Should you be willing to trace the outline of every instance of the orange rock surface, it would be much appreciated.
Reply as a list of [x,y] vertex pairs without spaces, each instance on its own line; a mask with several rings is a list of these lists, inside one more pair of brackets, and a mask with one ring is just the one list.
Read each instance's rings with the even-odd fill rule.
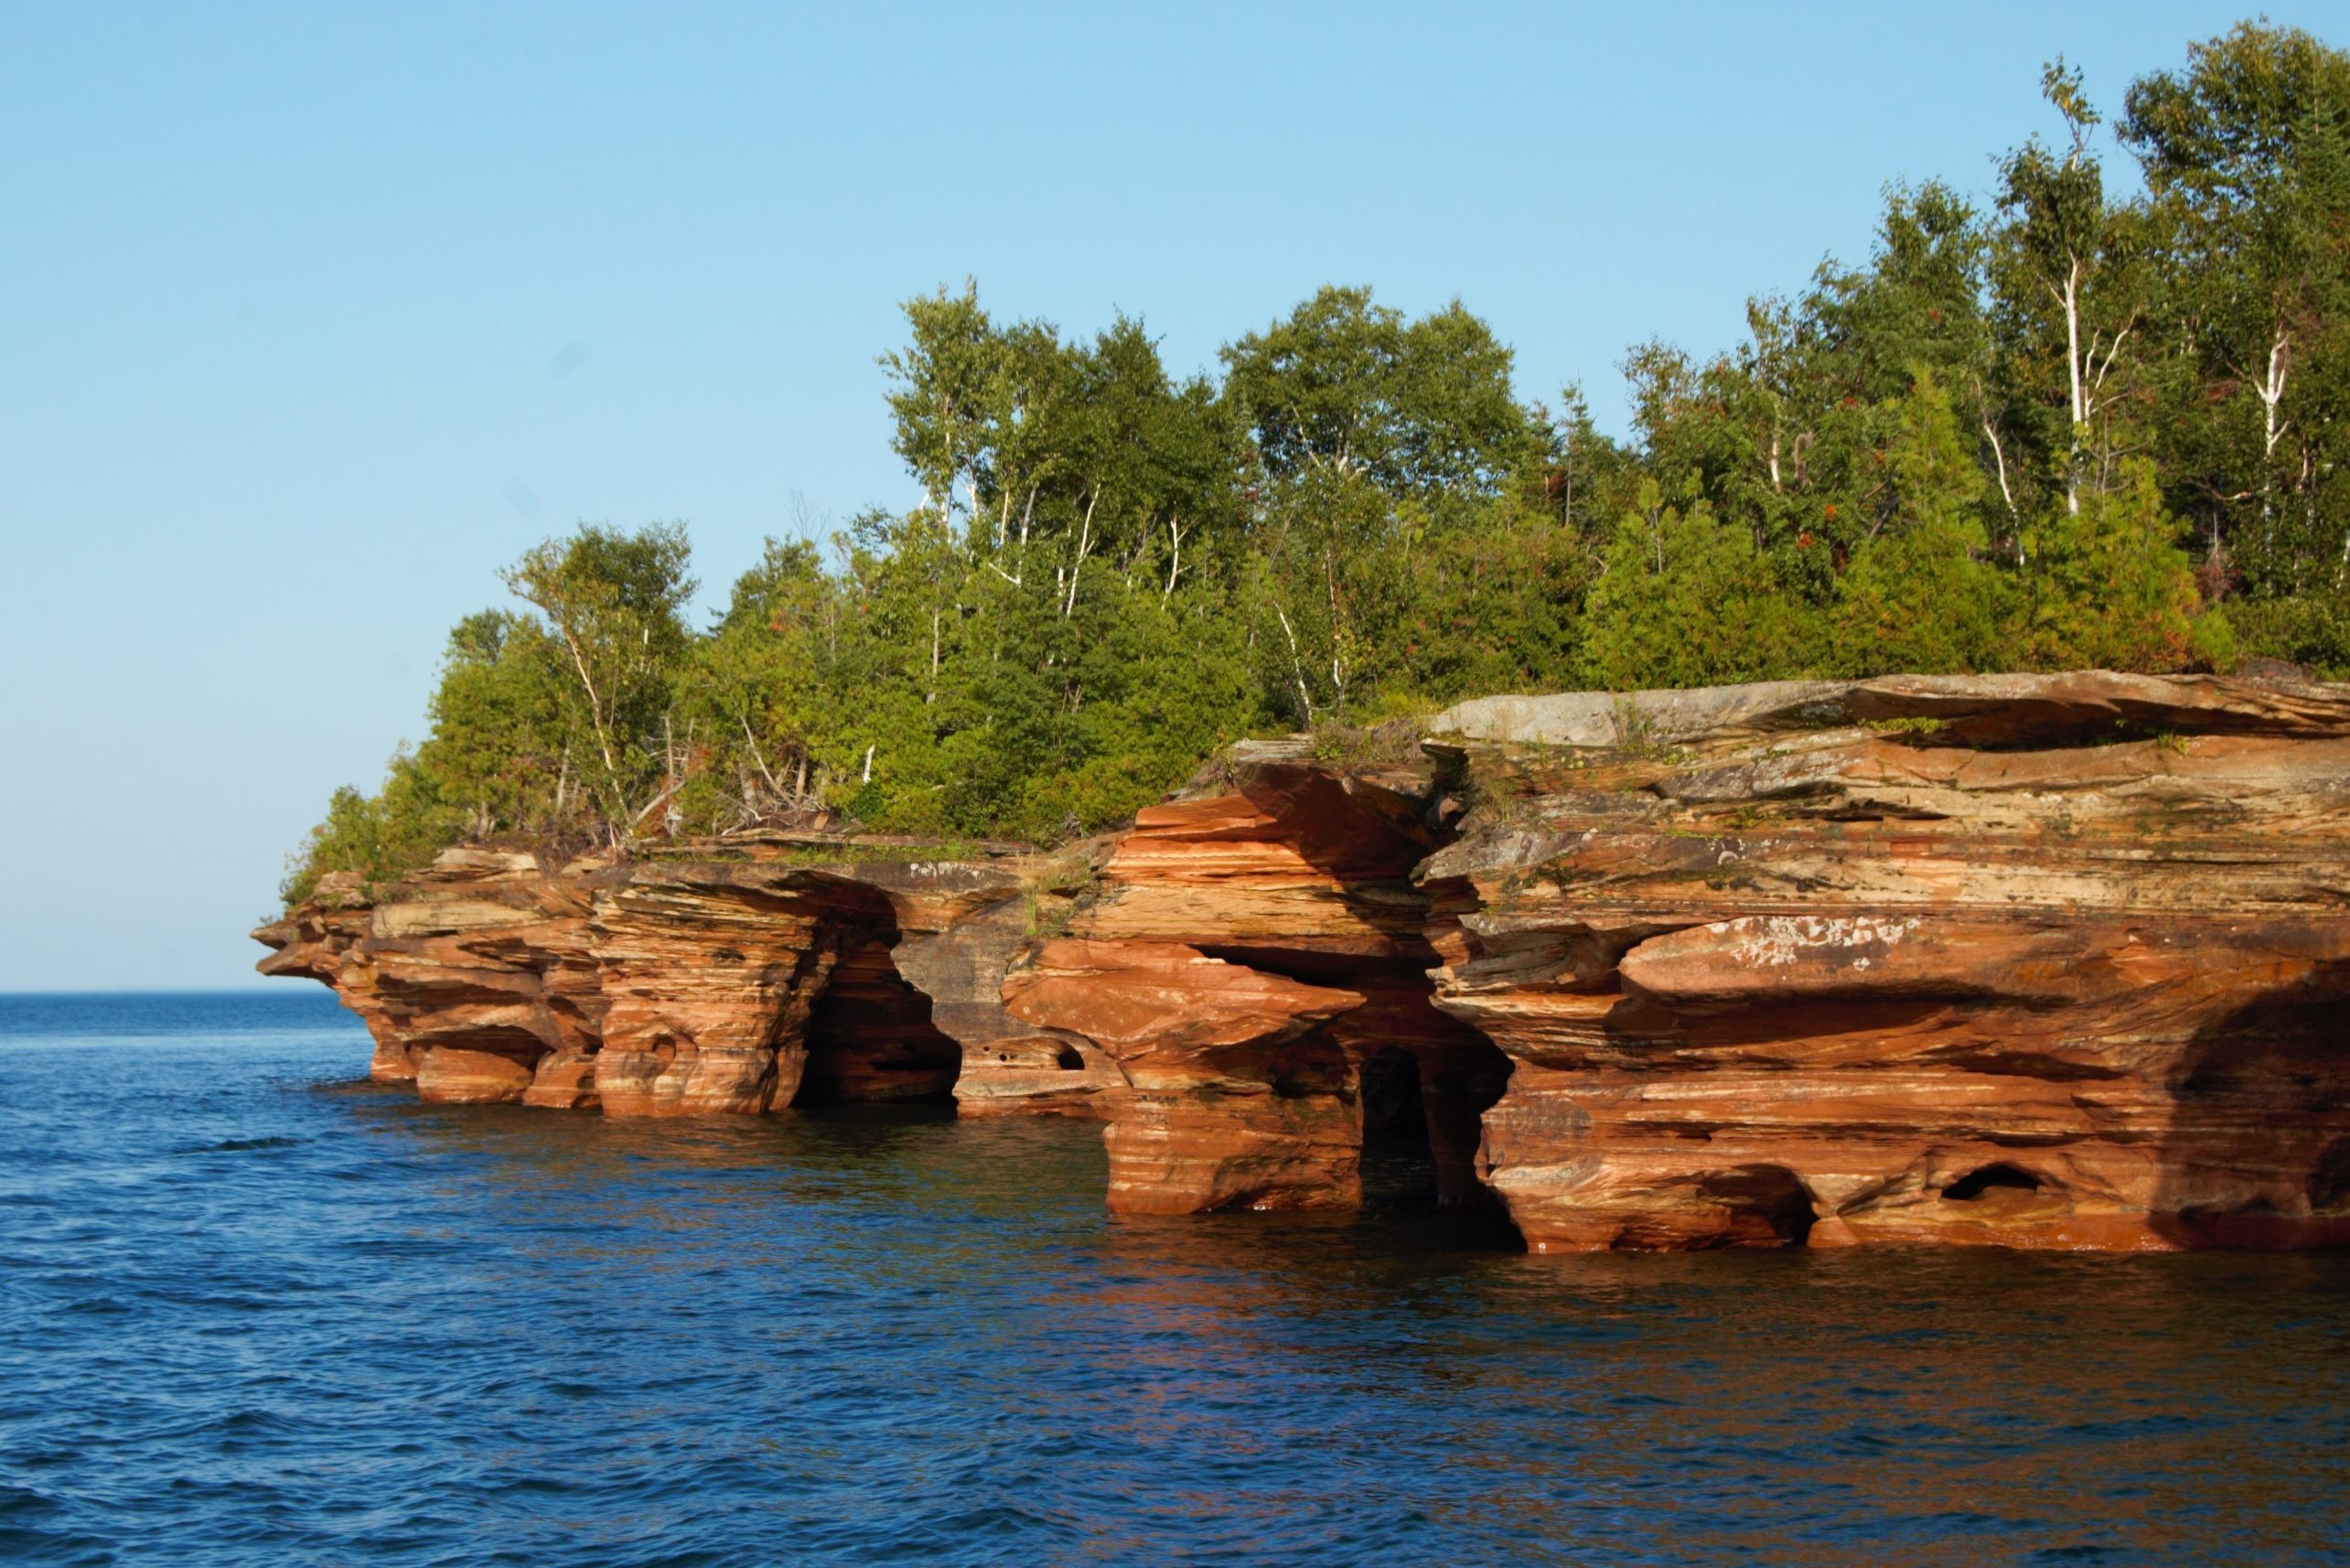
[[1101,1092],[1124,1082],[1116,1062],[1082,1036],[1035,1026],[1008,1013],[1000,995],[1006,971],[1031,942],[1032,904],[1024,881],[1033,868],[950,862],[859,865],[856,875],[891,897],[902,937],[887,955],[902,982],[928,999],[930,1022],[960,1048],[960,1065],[950,1080],[959,1115],[1047,1114],[1092,1117]]
[[1071,940],[1050,942],[1004,988],[1015,1016],[1090,1039],[1118,1060],[1129,1082],[1103,1095],[1113,1208],[1135,1212],[1338,1206],[1359,1202],[1366,1133],[1387,1126],[1428,1143],[1442,1198],[1465,1203],[1481,1196],[1472,1167],[1479,1114],[1498,1093],[1508,1065],[1486,1040],[1432,1007],[1426,972],[1437,958],[1423,931],[1429,906],[1409,874],[1435,843],[1426,768],[1348,774],[1281,752],[1238,761],[1229,790],[1145,810],[1109,858],[1099,899],[1078,918]]
[[964,1115],[1044,1111],[1105,1120],[1113,1208],[1136,1213],[1358,1203],[1368,1148],[1416,1150],[1444,1201],[1497,1204],[1537,1250],[1936,1243],[2110,1249],[2350,1246],[2350,1061],[2337,1021],[2350,994],[2350,688],[2305,682],[2089,673],[1771,683],[1689,692],[1493,698],[1461,704],[1378,762],[1318,760],[1306,742],[1245,745],[1186,794],[1140,814],[1073,910],[1043,918],[1025,861],[806,865],[771,846],[685,845],[625,865],[462,848],[374,897],[343,876],[262,932],[264,972],[324,979],[365,1019],[377,1043],[371,1073],[434,1098],[663,1114],[756,1112],[828,1100],[957,1099]]
[[1489,800],[1419,873],[1436,903],[1437,1004],[1496,1041],[1515,1063],[1507,1095],[1487,1114],[1480,1168],[1537,1249],[1923,1241],[2068,1248],[2327,1245],[2350,1240],[2350,1064],[2334,1021],[2350,973],[2350,691],[2314,684],[2091,675],[1903,678],[1801,691],[1774,711],[1725,702],[1718,723],[1690,693],[1631,747],[1529,746],[1541,718],[1469,704],[1449,715]]
[[548,876],[528,854],[458,847],[404,884],[397,901],[370,904],[348,875],[326,877],[308,904],[254,935],[276,950],[259,966],[263,973],[306,975],[327,982],[367,1022],[377,1046],[370,1074],[379,1081],[414,1081],[423,1099],[448,1102],[517,1101],[531,1095],[537,1069],[551,1069],[546,1103],[576,1102],[589,1091],[553,1086],[597,1046],[605,1009],[586,924],[590,899],[607,873],[600,863],[584,862],[568,875]]
[[[1004,1013],[997,993],[1012,950],[1025,940],[1017,874],[993,865],[957,862],[863,862],[811,866],[753,848],[718,846],[619,865],[596,857],[549,868],[525,854],[461,847],[370,899],[349,875],[327,876],[304,906],[254,934],[274,950],[261,971],[324,980],[367,1022],[377,1042],[371,1077],[415,1083],[421,1098],[444,1102],[514,1102],[624,1115],[756,1114],[796,1103],[949,1099],[960,1090],[988,1107],[1083,1112],[1116,1067],[1088,1042],[1037,1032]],[[1017,1069],[963,1073],[966,1046]]]

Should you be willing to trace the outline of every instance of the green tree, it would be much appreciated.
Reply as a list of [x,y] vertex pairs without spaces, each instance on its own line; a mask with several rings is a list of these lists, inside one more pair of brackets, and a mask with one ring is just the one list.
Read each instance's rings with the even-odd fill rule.
[[1358,288],[1328,287],[1220,351],[1221,377],[1173,374],[1142,321],[1121,317],[1089,338],[989,314],[972,284],[907,302],[906,342],[885,357],[893,444],[923,491],[911,509],[862,512],[829,542],[772,541],[706,633],[689,627],[682,530],[586,528],[529,553],[506,578],[534,613],[483,612],[453,631],[424,744],[395,757],[377,792],[339,791],[294,864],[290,895],[332,869],[395,876],[460,836],[604,837],[621,852],[642,831],[721,832],[824,807],[876,829],[1054,837],[1107,827],[1174,784],[1222,741],[1265,726],[1370,722],[1484,691],[1663,685],[1900,670],[2223,667],[2235,649],[2350,674],[2350,57],[2293,29],[2247,23],[2130,86],[2118,134],[2146,176],[2143,195],[2108,187],[2079,75],[2056,61],[2041,81],[2064,133],[2007,153],[1986,211],[1937,182],[1889,186],[1871,253],[1854,267],[1826,262],[1802,290],[1751,299],[1744,340],[1708,356],[1652,341],[1631,349],[1632,439],[1603,435],[1572,385],[1555,412],[1515,398],[1510,349],[1460,303],[1412,320]]
[[542,542],[502,575],[510,590],[542,612],[574,678],[565,692],[574,731],[584,733],[593,751],[585,779],[602,808],[607,830],[616,841],[628,837],[651,812],[666,804],[681,773],[670,719],[673,680],[692,641],[683,619],[683,606],[696,585],[687,574],[691,547],[681,525],[654,525],[631,532],[585,524],[569,539]]
[[2131,382],[2135,334],[2141,339],[2148,279],[2144,262],[2149,238],[2142,214],[2107,202],[2102,166],[2090,145],[2099,117],[2082,92],[2080,75],[2059,59],[2044,70],[2043,93],[2065,121],[2066,144],[2054,149],[2035,136],[2002,160],[1998,204],[2005,220],[1995,235],[1991,262],[2008,401],[2004,417],[2039,451],[2069,513],[2078,514],[2085,488],[2110,482],[2123,443],[2113,438],[2110,424]]
[[534,618],[488,609],[460,622],[450,633],[440,680],[430,706],[431,736],[416,755],[416,767],[432,780],[437,800],[464,816],[468,833],[482,838],[502,831],[559,828],[581,799],[581,786],[565,723],[563,653]]
[[1489,494],[1527,455],[1533,431],[1509,384],[1512,355],[1485,323],[1456,302],[1411,322],[1391,307],[1376,306],[1369,289],[1329,286],[1262,331],[1244,336],[1223,350],[1227,391],[1250,424],[1267,473],[1286,480],[1315,468],[1363,474],[1392,495],[1446,488]]
[[2345,432],[2350,407],[2350,57],[2298,30],[2245,23],[2218,38],[2190,46],[2186,70],[2149,75],[2130,87],[2119,135],[2137,155],[2167,235],[2163,334],[2184,345],[2163,386],[2160,450],[2165,495],[2181,513],[2200,519],[2207,540],[2205,581],[2219,593],[2239,582],[2259,597],[2329,587],[2350,476]]
[[2174,671],[2187,661],[2194,648],[2200,598],[2190,561],[2178,542],[2183,527],[2165,509],[2151,462],[2133,457],[2123,462],[2119,484],[2088,493],[2079,512],[2055,511],[2026,537],[2032,569],[2025,582],[2030,606],[2022,658],[2033,666],[2048,669],[2104,668],[2130,671]]
[[280,895],[290,908],[309,897],[321,876],[329,873],[356,873],[363,886],[393,880],[424,865],[457,837],[463,824],[436,800],[430,779],[418,769],[413,757],[403,749],[391,759],[382,789],[374,797],[345,785],[332,794],[325,819],[311,830],[289,859]]
[[1685,510],[1667,504],[1650,481],[1608,545],[1588,602],[1583,669],[1595,686],[1614,690],[1691,686],[1811,673],[1822,639],[1815,613],[1779,585],[1747,528],[1722,521],[1701,499]]
[[2009,585],[1988,562],[1989,538],[1979,511],[1987,487],[1946,390],[1931,371],[1919,367],[1915,385],[1888,410],[1894,431],[1886,450],[1890,493],[1880,531],[1859,546],[1840,579],[1834,618],[1836,666],[1843,673],[1947,672],[1996,669],[2008,654]]

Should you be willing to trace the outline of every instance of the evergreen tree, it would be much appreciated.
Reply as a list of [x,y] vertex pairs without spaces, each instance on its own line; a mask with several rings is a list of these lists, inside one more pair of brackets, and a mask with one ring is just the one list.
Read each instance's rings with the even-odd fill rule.
[[1920,367],[1915,385],[1887,411],[1894,430],[1885,452],[1889,492],[1880,531],[1860,546],[1839,582],[1834,663],[1843,673],[1948,672],[1998,669],[2009,653],[2010,587],[1988,561],[1989,535],[1980,515],[1986,485],[1945,389],[1931,371]]
[[1823,637],[1809,606],[1782,589],[1747,528],[1721,519],[1702,499],[1684,509],[1666,504],[1652,480],[1615,532],[1590,595],[1583,666],[1593,686],[1616,691],[1712,684],[1813,673]]

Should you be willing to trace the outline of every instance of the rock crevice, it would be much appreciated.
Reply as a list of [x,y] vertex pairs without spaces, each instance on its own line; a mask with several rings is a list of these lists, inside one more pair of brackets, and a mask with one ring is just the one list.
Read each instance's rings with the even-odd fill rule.
[[[1361,1156],[1367,1136],[1382,1127],[1425,1138],[1439,1202],[1474,1206],[1487,1197],[1475,1168],[1479,1117],[1499,1094],[1509,1064],[1486,1037],[1433,1006],[1428,898],[1411,881],[1412,871],[1441,842],[1441,787],[1433,766],[1347,771],[1280,755],[1237,762],[1218,789],[1145,811],[1116,846],[1070,940],[1047,944],[1005,984],[1006,1004],[1017,1016],[1100,1042],[1127,1069],[1129,1086],[1104,1097],[1112,1208],[1139,1212],[1354,1205],[1363,1199]],[[1383,1104],[1379,1086],[1410,1084]]]

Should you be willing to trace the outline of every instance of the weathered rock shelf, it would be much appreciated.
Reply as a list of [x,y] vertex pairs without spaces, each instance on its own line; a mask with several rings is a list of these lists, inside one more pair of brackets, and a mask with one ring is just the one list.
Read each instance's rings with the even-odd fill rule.
[[255,935],[274,950],[260,968],[330,983],[374,1034],[373,1075],[446,1102],[510,1101],[621,1115],[758,1114],[816,1102],[952,1100],[960,1114],[1074,1113],[1106,1122],[1111,1208],[1140,1214],[1360,1203],[1366,1149],[1401,1147],[1426,1166],[1431,1197],[1468,1211],[1497,1207],[1536,1250],[1912,1242],[2116,1250],[2350,1245],[2350,688],[2312,682],[2089,673],[1773,683],[1690,692],[1480,699],[1437,716],[1420,741],[1318,757],[1308,741],[1249,745],[1101,849],[1091,891],[1063,918],[1038,918],[1036,857],[812,864],[794,846],[717,841],[620,863],[463,847],[390,888],[329,876],[310,901]]

